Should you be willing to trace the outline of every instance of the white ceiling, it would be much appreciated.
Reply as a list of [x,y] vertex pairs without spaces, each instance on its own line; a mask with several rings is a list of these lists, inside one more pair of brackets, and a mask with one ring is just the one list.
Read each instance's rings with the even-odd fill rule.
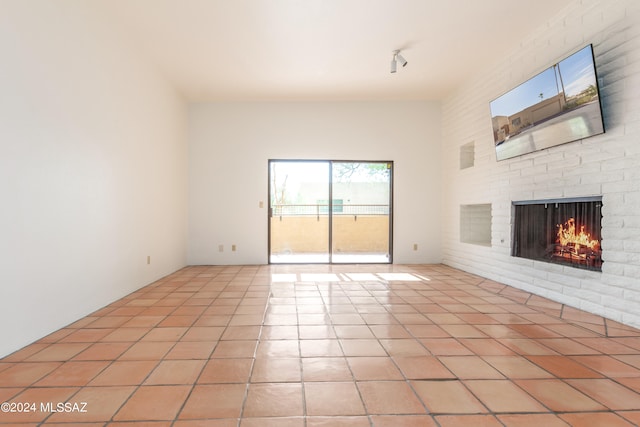
[[[127,37],[150,58],[190,101],[239,100],[408,100],[441,99],[480,69],[486,68],[504,52],[514,51],[522,39],[548,20],[573,0],[214,0],[104,0],[104,5],[124,29]],[[393,49],[401,49],[409,64],[391,75],[390,64]]]

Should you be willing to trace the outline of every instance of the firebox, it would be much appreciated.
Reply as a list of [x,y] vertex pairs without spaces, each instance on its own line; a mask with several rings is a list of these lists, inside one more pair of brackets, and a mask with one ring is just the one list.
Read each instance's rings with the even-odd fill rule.
[[512,256],[565,265],[578,268],[600,271],[602,266],[601,229],[602,216],[601,212],[602,202],[601,197],[589,198],[514,202],[514,210]]

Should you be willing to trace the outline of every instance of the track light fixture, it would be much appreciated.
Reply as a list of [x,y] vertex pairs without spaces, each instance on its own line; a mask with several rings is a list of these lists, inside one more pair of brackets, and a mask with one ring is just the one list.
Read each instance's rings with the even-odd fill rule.
[[397,67],[398,61],[402,67],[405,67],[408,63],[404,57],[400,54],[400,50],[396,50],[394,51],[393,52],[393,57],[391,62],[390,71],[391,73],[395,73],[397,71]]

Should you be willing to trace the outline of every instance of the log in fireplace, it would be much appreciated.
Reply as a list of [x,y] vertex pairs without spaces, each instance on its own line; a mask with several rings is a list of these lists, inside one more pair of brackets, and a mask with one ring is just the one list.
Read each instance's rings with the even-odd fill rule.
[[566,265],[573,267],[601,271],[602,261],[601,238],[602,206],[601,197],[591,198],[514,202],[512,252],[513,256]]

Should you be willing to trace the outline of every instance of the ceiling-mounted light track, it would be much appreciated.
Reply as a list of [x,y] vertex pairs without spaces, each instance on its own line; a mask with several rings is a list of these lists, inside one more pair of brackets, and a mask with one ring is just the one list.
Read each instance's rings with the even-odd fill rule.
[[402,67],[405,67],[408,63],[404,57],[400,54],[400,50],[394,50],[390,68],[390,73],[394,73],[397,71],[397,67],[398,61]]

